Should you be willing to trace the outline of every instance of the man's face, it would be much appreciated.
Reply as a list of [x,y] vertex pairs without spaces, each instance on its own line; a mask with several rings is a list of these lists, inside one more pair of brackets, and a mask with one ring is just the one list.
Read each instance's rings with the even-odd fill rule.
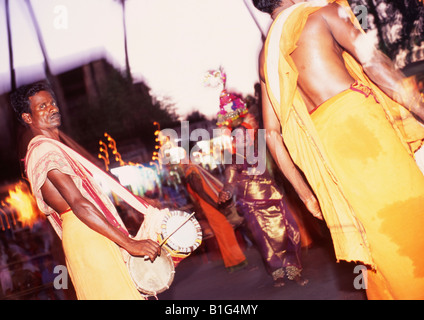
[[23,118],[25,122],[29,124],[33,129],[46,130],[58,128],[61,124],[61,116],[58,108],[54,99],[49,92],[45,91],[40,91],[34,95],[29,98],[30,104],[31,114],[23,114]]

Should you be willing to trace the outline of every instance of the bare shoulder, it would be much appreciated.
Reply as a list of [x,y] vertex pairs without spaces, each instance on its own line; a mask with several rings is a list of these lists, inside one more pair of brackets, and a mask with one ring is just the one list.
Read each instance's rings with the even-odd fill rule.
[[321,16],[327,25],[328,30],[330,31],[333,37],[342,48],[352,54],[358,59],[355,44],[357,40],[362,34],[361,29],[354,25],[354,16],[352,11],[345,7],[336,3],[332,3],[322,8],[320,11]]
[[321,8],[318,12],[320,12],[321,15],[326,16],[331,16],[340,18],[346,16],[347,14],[346,9],[339,4],[335,2],[331,3],[329,3],[329,4]]
[[353,26],[351,22],[351,16],[352,12],[349,12],[347,8],[344,7],[337,3],[333,2],[324,7],[318,11],[322,18],[331,26],[339,26],[347,24],[347,25],[351,25]]
[[308,43],[314,43],[317,41],[326,41],[325,39],[331,39],[331,32],[328,24],[326,18],[327,13],[323,11],[327,8],[324,7],[309,15],[302,31],[298,44],[301,44],[306,41]]

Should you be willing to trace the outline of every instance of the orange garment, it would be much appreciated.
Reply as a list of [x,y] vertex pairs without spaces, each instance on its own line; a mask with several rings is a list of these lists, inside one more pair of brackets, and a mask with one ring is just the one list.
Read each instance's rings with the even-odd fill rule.
[[[231,225],[223,214],[200,197],[188,184],[187,190],[190,194],[199,204],[208,221],[208,222],[214,233],[223,259],[225,267],[229,268],[237,265],[246,260],[246,258],[239,245],[236,238],[235,233]],[[185,172],[186,178],[192,173],[196,173],[201,179],[203,188],[208,195],[216,202],[218,202],[218,195],[223,186],[222,183],[215,178],[209,173],[203,169],[195,165],[189,165]]]
[[[279,119],[282,127],[282,134],[287,148],[294,162],[301,168],[318,197],[324,218],[331,233],[337,259],[349,261],[360,261],[371,266],[375,266],[371,257],[364,229],[351,207],[339,185],[337,177],[334,173],[324,152],[322,145],[297,85],[298,72],[290,55],[296,49],[296,45],[309,15],[317,11],[324,5],[323,1],[297,3],[280,13],[271,26],[264,47],[264,53],[265,61],[263,67],[267,92],[275,112]],[[395,131],[398,135],[407,151],[413,156],[413,152],[419,148],[424,138],[424,131],[407,111],[389,98],[369,80],[356,60],[346,52],[344,52],[345,65],[353,78],[360,81],[373,89]],[[353,20],[354,16],[346,1],[336,1],[345,7]],[[356,27],[360,28],[359,23],[355,20]]]
[[[407,272],[409,279],[406,283],[393,275],[384,279],[370,276],[369,285],[379,284],[372,290],[368,290],[370,298],[389,297],[381,287],[383,283],[387,287],[389,282],[392,297],[397,298],[419,296],[419,290],[424,291],[420,283],[414,284],[412,278],[421,280],[424,267],[422,259],[415,255],[418,247],[422,252],[422,239],[416,225],[422,226],[423,202],[419,200],[409,199],[397,213],[384,213],[388,218],[380,218],[382,212],[374,211],[372,215],[365,216],[351,195],[351,188],[355,188],[354,182],[345,181],[336,167],[332,154],[327,153],[326,142],[321,137],[322,132],[318,132],[315,121],[311,119],[297,85],[298,72],[290,55],[296,48],[296,44],[309,16],[325,5],[325,1],[310,1],[296,4],[281,12],[271,26],[264,48],[265,62],[263,67],[268,94],[275,112],[281,123],[284,141],[293,160],[305,174],[319,201],[324,218],[331,233],[337,260],[356,261],[367,265],[377,270],[376,275],[383,275],[397,271],[399,275]],[[401,145],[403,149],[396,149],[401,153],[413,161],[413,154],[422,145],[424,138],[424,130],[406,109],[394,102],[367,78],[358,62],[346,52],[342,52],[346,68],[354,79],[373,90],[379,103],[375,108],[379,108],[397,140],[396,148]],[[408,190],[416,189],[423,194],[424,190],[416,164],[405,160],[406,172],[415,166]],[[383,238],[377,239],[382,227],[393,239],[387,243],[391,251],[384,252],[385,242]],[[397,163],[392,161],[392,167],[387,167],[384,173],[375,166],[375,170],[381,174],[382,181],[397,169]],[[336,1],[346,8],[356,26],[360,27],[346,1]],[[344,146],[351,147],[350,141],[359,135],[353,130],[351,136],[345,139]],[[383,200],[389,206],[392,196],[382,193]],[[388,259],[390,255],[403,256],[398,262]],[[367,205],[368,195],[363,191],[362,205]],[[399,221],[399,215],[403,215],[404,220],[412,219],[408,223]],[[323,108],[323,104],[312,114],[313,118]],[[409,296],[405,290],[409,285],[412,289]],[[352,105],[350,100],[348,106],[354,110],[358,104]],[[384,219],[384,226],[379,225],[378,219]],[[373,181],[366,177],[362,177],[372,185]],[[409,197],[401,191],[406,202]],[[369,97],[370,102],[376,103],[373,97]],[[382,182],[381,187],[385,189],[386,185]],[[405,259],[404,255],[413,255]],[[422,203],[419,210],[418,202]],[[401,246],[396,249],[396,243]],[[334,137],[339,133],[333,132]]]
[[[424,176],[420,171],[414,160],[407,152],[388,121],[379,103],[371,96],[349,89],[325,102],[312,114],[312,118],[331,165],[346,196],[355,214],[365,229],[371,253],[376,269],[368,271],[368,282],[367,295],[369,299],[424,299],[424,235],[421,230],[424,223]],[[360,137],[354,140],[353,135]]]

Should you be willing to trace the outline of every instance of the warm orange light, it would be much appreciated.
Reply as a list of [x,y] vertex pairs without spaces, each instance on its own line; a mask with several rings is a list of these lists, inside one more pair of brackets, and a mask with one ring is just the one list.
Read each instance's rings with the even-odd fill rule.
[[38,209],[34,198],[25,183],[21,182],[16,184],[14,189],[9,189],[9,196],[5,200],[10,206],[10,207],[16,211],[18,219],[22,224],[23,228],[27,226],[31,228],[36,222],[44,217]]

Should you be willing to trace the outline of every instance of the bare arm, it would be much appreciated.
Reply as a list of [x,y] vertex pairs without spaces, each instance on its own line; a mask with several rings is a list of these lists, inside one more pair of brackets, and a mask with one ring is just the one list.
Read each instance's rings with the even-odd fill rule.
[[63,208],[70,207],[75,215],[90,228],[108,238],[127,251],[132,255],[137,256],[143,256],[147,255],[152,261],[156,258],[159,249],[159,245],[150,239],[137,241],[130,238],[109,223],[102,213],[89,201],[83,196],[75,185],[70,176],[62,173],[58,170],[50,170],[47,175],[48,178],[41,189],[45,202],[57,211],[62,212]]
[[344,18],[342,12],[343,9],[337,4],[332,3],[323,10],[323,16],[334,38],[345,50],[351,54],[361,63],[364,71],[373,82],[390,97],[408,109],[420,119],[424,122],[424,105],[420,93],[415,86],[405,82],[405,76],[398,70],[390,59],[379,50],[370,38],[355,27],[348,18]]
[[218,201],[220,204],[226,202],[231,199],[234,193],[236,180],[237,178],[237,166],[233,163],[228,165],[227,165],[225,169],[225,180],[223,190],[219,193],[219,197]]
[[192,172],[188,175],[187,180],[190,186],[202,199],[215,208],[217,208],[217,205],[211,197],[204,191],[201,179],[197,173]]
[[287,150],[280,133],[281,131],[280,123],[273,109],[267,94],[265,82],[261,81],[263,117],[264,125],[266,131],[266,139],[269,150],[279,168],[294,188],[300,198],[304,203],[308,210],[316,217],[322,219],[321,211],[317,200],[314,194],[293,162]]

